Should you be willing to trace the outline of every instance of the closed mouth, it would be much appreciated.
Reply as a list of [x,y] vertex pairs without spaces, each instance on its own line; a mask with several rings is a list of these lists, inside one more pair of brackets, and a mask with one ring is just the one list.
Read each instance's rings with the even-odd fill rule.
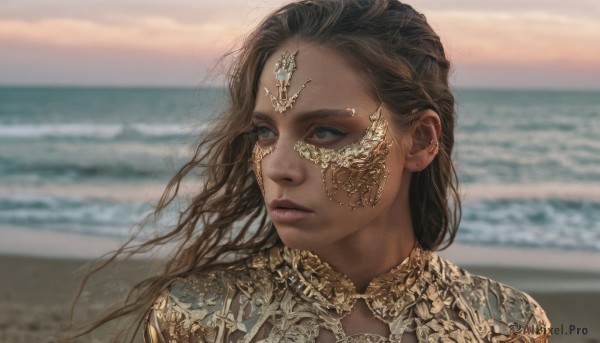
[[311,210],[307,208],[295,203],[292,201],[284,199],[280,199],[282,200],[274,200],[270,202],[269,207],[272,210],[294,210],[308,212],[312,212]]

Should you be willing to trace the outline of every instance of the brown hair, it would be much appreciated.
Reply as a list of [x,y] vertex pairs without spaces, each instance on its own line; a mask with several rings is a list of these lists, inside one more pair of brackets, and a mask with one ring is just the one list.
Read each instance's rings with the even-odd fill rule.
[[225,263],[226,258],[240,258],[274,244],[279,239],[273,226],[268,219],[261,193],[252,170],[250,158],[255,139],[249,132],[251,115],[258,90],[258,81],[266,59],[287,40],[294,38],[334,48],[360,72],[366,73],[372,80],[372,95],[382,101],[396,115],[395,120],[399,127],[410,127],[426,109],[433,109],[441,119],[440,152],[429,166],[412,177],[409,194],[415,236],[423,248],[433,250],[450,245],[454,238],[460,219],[460,202],[457,177],[451,158],[454,141],[455,112],[454,99],[448,84],[449,63],[439,38],[422,15],[408,5],[392,0],[304,0],[287,5],[269,15],[243,42],[241,48],[227,55],[235,57],[229,73],[229,107],[202,137],[191,160],[180,169],[169,183],[155,210],[158,215],[177,198],[183,179],[200,171],[203,188],[180,214],[178,221],[173,229],[139,245],[124,245],[108,262],[121,255],[129,256],[171,242],[177,242],[178,246],[160,274],[139,283],[132,290],[123,306],[80,331],[84,334],[109,321],[130,314],[136,314],[137,327],[130,332],[132,341],[153,301],[175,278],[184,277],[201,269]]

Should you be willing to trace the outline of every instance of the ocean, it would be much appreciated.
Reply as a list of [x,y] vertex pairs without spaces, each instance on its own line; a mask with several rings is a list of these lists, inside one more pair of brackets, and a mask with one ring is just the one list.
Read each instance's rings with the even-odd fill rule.
[[[89,236],[124,238],[130,234],[132,225],[140,222],[153,208],[148,201],[147,189],[161,189],[190,154],[194,142],[226,102],[224,91],[216,88],[79,88],[57,87],[0,87],[0,240],[4,229],[24,228],[52,232],[66,232]],[[600,252],[600,92],[456,89],[458,120],[456,134],[455,160],[464,196],[463,215],[456,242],[483,245],[551,248]]]

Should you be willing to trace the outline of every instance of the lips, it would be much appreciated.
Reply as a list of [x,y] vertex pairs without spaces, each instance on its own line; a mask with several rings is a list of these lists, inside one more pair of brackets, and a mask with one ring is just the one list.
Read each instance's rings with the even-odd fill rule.
[[292,222],[299,221],[307,218],[314,214],[313,211],[292,201],[284,199],[274,200],[269,203],[269,213],[271,217],[272,221],[277,222],[286,223]]
[[283,199],[280,200],[274,200],[270,202],[269,206],[271,210],[278,209],[287,209],[303,211],[308,212],[312,212],[311,210],[293,202],[289,200]]

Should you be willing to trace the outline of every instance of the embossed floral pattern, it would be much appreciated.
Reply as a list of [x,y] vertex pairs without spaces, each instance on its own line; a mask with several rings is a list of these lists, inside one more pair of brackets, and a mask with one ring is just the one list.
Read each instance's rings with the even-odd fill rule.
[[[363,294],[356,293],[356,288],[348,278],[310,252],[280,246],[276,246],[226,268],[217,268],[178,280],[158,298],[147,321],[145,336],[147,342],[234,342],[259,343],[282,342],[291,343],[322,342],[321,332],[329,331],[338,342],[400,342],[410,335],[419,342],[548,342],[547,330],[534,333],[519,329],[529,325],[551,326],[544,311],[529,295],[492,280],[471,274],[431,252],[415,247],[408,258],[390,271],[373,279]],[[374,333],[346,335],[341,321],[352,309],[357,299],[364,299],[374,316],[389,326],[390,337],[383,337]]]

